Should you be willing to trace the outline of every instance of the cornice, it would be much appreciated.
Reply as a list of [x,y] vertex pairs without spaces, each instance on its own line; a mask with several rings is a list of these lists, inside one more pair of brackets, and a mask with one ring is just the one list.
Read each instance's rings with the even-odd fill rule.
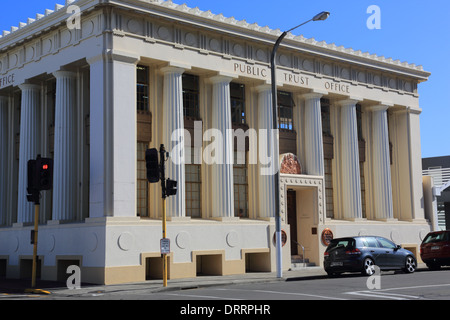
[[[65,5],[56,4],[54,10],[45,9],[45,14],[37,14],[35,19],[29,18],[26,23],[21,22],[17,27],[13,26],[9,31],[4,31],[0,36],[0,50],[19,43],[36,34],[57,26],[68,18],[67,7],[73,4],[81,7],[83,12],[100,4],[108,4],[129,9],[146,10],[157,15],[164,15],[169,18],[199,25],[203,27],[261,41],[273,43],[282,33],[280,29],[272,29],[267,26],[262,27],[255,23],[250,24],[245,20],[237,20],[233,17],[226,17],[221,14],[215,14],[210,11],[203,11],[198,8],[190,8],[185,4],[179,5],[170,0],[65,0]],[[282,47],[289,48],[348,62],[405,74],[418,78],[422,81],[426,81],[431,74],[425,71],[422,66],[369,53],[322,41],[318,41],[313,38],[307,38],[289,33],[286,37]],[[37,31],[31,34],[32,29]]]

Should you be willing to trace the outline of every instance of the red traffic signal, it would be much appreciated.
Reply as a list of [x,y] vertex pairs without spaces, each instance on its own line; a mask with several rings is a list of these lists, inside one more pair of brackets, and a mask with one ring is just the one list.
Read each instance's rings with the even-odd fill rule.
[[[28,194],[33,195],[39,194],[40,191],[45,190],[51,190],[53,186],[53,159],[45,158],[41,158],[39,155],[36,160],[29,160],[27,166],[28,164],[27,179],[28,177],[27,190]],[[35,197],[32,197],[29,199],[35,199]],[[35,201],[31,200],[29,201]]]

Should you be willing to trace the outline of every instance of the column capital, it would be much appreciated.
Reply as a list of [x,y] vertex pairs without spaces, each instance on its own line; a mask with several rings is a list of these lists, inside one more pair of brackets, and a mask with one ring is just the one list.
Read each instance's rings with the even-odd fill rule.
[[112,49],[114,50],[106,50],[103,52],[94,56],[90,57],[86,59],[89,65],[91,65],[104,60],[112,60],[125,63],[136,64],[140,61],[140,56],[138,56],[130,52],[128,52]]
[[367,107],[367,110],[374,112],[379,111],[386,111],[390,108],[389,107],[388,105],[378,104],[380,105],[375,105]]
[[263,92],[270,91],[271,94],[272,88],[271,84],[261,84],[263,85],[259,85],[255,87],[255,90],[259,93]]
[[302,94],[301,97],[306,100],[315,99],[321,99],[324,95],[323,93],[315,92],[308,92],[310,93]]
[[345,99],[343,100],[337,101],[337,104],[343,107],[356,106],[356,104],[360,102],[362,100],[351,98],[347,99]]
[[184,73],[185,71],[185,69],[180,67],[172,66],[168,66],[166,67],[162,67],[164,68],[160,69],[163,74],[180,74],[180,75]]
[[213,84],[222,83],[224,83],[229,84],[233,79],[232,77],[228,76],[221,75],[217,75],[210,78],[209,79]]
[[53,72],[53,76],[57,79],[64,78],[76,78],[77,74],[76,72],[69,71],[65,71],[61,70],[59,71],[57,71]]
[[40,90],[41,88],[41,86],[36,84],[22,83],[24,84],[20,84],[19,87],[22,91],[27,90]]

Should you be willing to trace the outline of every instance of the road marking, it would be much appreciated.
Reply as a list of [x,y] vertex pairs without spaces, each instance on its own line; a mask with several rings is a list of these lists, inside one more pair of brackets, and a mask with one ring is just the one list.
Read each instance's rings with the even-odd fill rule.
[[318,295],[309,294],[301,293],[295,293],[283,292],[264,290],[255,290],[235,289],[228,289],[219,288],[214,290],[229,291],[239,291],[256,292],[273,294],[282,295],[284,295],[305,296],[315,298],[338,300],[349,300],[347,299]]
[[398,294],[393,294],[376,291],[359,291],[355,292],[347,292],[344,294],[360,296],[364,296],[374,298],[379,298],[397,300],[406,300],[417,299],[421,299],[421,297],[413,296],[409,296]]
[[381,298],[397,300],[410,300],[414,299],[429,300],[423,297],[407,295],[396,293],[388,293],[387,291],[409,290],[412,289],[428,288],[445,287],[450,286],[450,284],[442,284],[440,285],[430,285],[416,286],[404,287],[390,288],[378,290],[368,291],[363,291],[347,292],[344,294],[353,295],[366,296],[374,298]]
[[201,295],[192,295],[182,294],[168,293],[164,293],[164,295],[175,296],[187,297],[194,298],[204,298],[222,300],[243,300],[245,299],[230,298],[220,297]]

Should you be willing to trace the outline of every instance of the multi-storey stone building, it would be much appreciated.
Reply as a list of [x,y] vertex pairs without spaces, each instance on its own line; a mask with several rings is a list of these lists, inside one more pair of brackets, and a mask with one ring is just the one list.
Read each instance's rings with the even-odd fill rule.
[[[39,155],[54,158],[54,189],[42,193],[39,222],[38,275],[43,279],[65,279],[67,266],[74,264],[81,266],[82,281],[107,284],[136,281],[161,277],[160,249],[162,205],[160,187],[146,183],[145,150],[164,144],[170,152],[177,143],[170,138],[177,129],[185,129],[191,138],[182,140],[190,160],[183,164],[168,163],[168,176],[178,181],[179,193],[167,201],[168,231],[172,250],[169,259],[169,279],[207,274],[223,275],[275,270],[274,177],[261,173],[272,163],[261,161],[261,150],[270,150],[270,136],[260,133],[271,127],[270,53],[279,31],[166,1],[132,0],[71,0],[4,33],[0,40],[0,177],[0,271],[9,278],[29,277],[32,258],[30,237],[33,221],[33,205],[26,200],[27,161]],[[414,250],[431,227],[421,205],[422,179],[418,85],[431,75],[419,66],[289,34],[278,51],[278,80],[281,217],[286,242],[283,248],[283,269],[289,269],[291,255],[303,254],[300,246],[305,247],[305,257],[320,266],[326,246],[321,237],[374,234],[384,236]],[[211,133],[221,133],[224,138],[215,146],[229,162],[223,164],[207,163],[214,142]],[[226,132],[231,129],[255,132],[241,148]],[[77,11],[67,10],[71,4],[80,7],[79,28]]]

